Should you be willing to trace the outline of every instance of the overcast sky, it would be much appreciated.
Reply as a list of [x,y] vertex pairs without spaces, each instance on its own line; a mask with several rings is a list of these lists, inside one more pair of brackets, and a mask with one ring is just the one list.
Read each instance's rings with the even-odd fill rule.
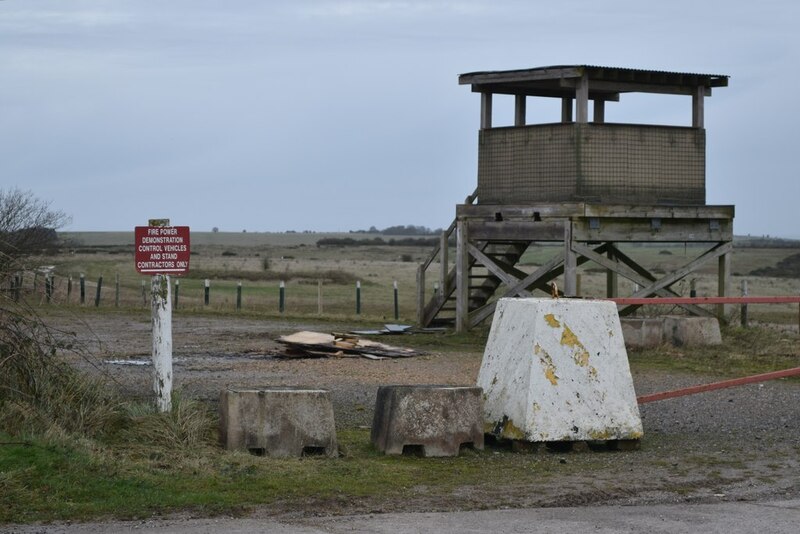
[[[479,97],[456,80],[462,72],[583,64],[730,75],[730,87],[717,89],[706,103],[708,204],[736,204],[735,233],[800,238],[798,162],[800,4],[795,0],[553,1],[460,1],[68,0],[0,0],[0,188],[25,188],[73,217],[68,230],[130,230],[154,217],[203,232],[217,225],[222,231],[344,230],[405,224],[446,227],[454,217],[454,209],[476,186]],[[606,121],[690,125],[692,100],[686,96],[625,96],[606,107]],[[529,100],[529,122],[558,121],[559,102]],[[496,98],[495,124],[511,124],[513,98]]]

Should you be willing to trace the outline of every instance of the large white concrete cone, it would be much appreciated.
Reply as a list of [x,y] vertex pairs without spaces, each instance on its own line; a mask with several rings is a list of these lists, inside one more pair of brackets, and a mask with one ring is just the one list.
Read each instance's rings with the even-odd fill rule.
[[501,299],[497,305],[477,383],[484,391],[485,431],[502,438],[535,442],[639,439],[642,435],[642,426],[616,306],[613,302],[567,299]]

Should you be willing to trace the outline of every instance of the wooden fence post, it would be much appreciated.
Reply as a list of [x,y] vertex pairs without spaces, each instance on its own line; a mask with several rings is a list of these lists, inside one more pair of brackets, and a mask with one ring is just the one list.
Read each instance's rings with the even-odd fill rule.
[[281,279],[279,286],[279,313],[284,313],[285,309],[285,282]]
[[174,309],[177,310],[178,308],[179,300],[179,296],[180,280],[176,278],[175,282],[174,295]]
[[85,304],[85,277],[84,273],[81,273],[80,276],[80,304],[83,305]]
[[69,275],[67,283],[67,290],[66,301],[69,305],[71,299],[72,287],[72,277],[73,276]]
[[100,276],[97,283],[95,299],[95,307],[99,307],[101,298],[101,294],[103,278],[104,277]]
[[399,309],[398,288],[398,284],[396,280],[393,283],[394,310],[394,316],[395,320],[399,320]]
[[322,289],[323,283],[322,279],[318,279],[318,314],[321,315],[323,314],[323,306]]
[[52,275],[45,275],[45,297],[48,304],[51,302],[53,291],[53,279]]
[[237,285],[236,306],[236,311],[240,311],[241,310],[242,302],[242,283],[240,280]]
[[204,305],[209,305],[210,299],[210,280],[205,278],[204,283]]
[[361,314],[361,284],[360,280],[356,282],[356,314],[359,315]]
[[[747,329],[748,325],[748,303],[741,303],[741,326]],[[748,284],[747,280],[742,280],[741,290],[743,298],[748,296]]]

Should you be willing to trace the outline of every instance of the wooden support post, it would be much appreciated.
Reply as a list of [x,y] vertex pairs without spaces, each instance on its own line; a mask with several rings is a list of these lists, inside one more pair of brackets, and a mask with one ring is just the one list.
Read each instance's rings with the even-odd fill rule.
[[572,248],[572,220],[567,220],[564,224],[564,286],[563,290],[564,296],[571,297],[576,296],[576,287],[577,283],[576,279],[577,271],[577,257],[575,252]]
[[[730,295],[730,253],[728,252],[718,257],[718,296],[724,297]],[[725,323],[727,322],[728,312],[730,305],[718,304],[717,307],[717,316],[719,320]]]
[[85,276],[82,272],[80,275],[80,279],[79,283],[80,287],[80,303],[81,305],[85,304]]
[[73,283],[72,282],[72,277],[71,274],[68,278],[67,285],[67,291],[66,302],[70,304]]
[[515,95],[515,118],[514,125],[518,127],[525,126],[526,124],[526,95]]
[[[741,304],[741,326],[747,329],[748,325],[748,304],[745,302]],[[747,280],[742,280],[741,288],[741,292],[743,297],[748,297],[748,284]]]
[[[610,269],[606,269],[606,296],[609,298],[613,298],[619,296],[618,281],[618,275],[616,271]],[[613,245],[613,243],[608,243],[608,249],[607,256],[609,260],[616,262]]]
[[424,319],[425,299],[425,268],[423,264],[418,265],[416,281],[417,285],[417,301],[416,305],[417,317],[417,323],[419,326],[423,326]]
[[209,305],[210,301],[210,280],[205,278],[204,283],[204,305]]
[[443,231],[440,237],[440,270],[439,283],[440,287],[444,289],[446,284],[449,266],[449,257],[448,236],[446,231]]
[[481,106],[480,129],[488,129],[492,128],[492,93],[481,93]]
[[176,279],[175,283],[174,302],[174,308],[176,311],[179,307],[179,298],[180,280]]
[[171,402],[172,380],[172,324],[170,280],[168,275],[158,275],[152,277],[151,289],[152,329],[153,342],[152,347],[152,358],[154,370],[153,387],[156,398],[156,404],[159,412],[169,412],[172,406]]
[[705,87],[698,85],[692,95],[692,126],[696,128],[704,128],[704,105]]
[[53,291],[53,276],[48,273],[45,277],[45,299],[48,304],[51,302]]
[[[162,413],[171,411],[172,405],[171,399],[173,372],[172,363],[172,310],[171,285],[169,276],[165,274],[152,275],[151,286],[152,347],[153,377],[153,385],[156,401],[157,410]],[[169,226],[169,219],[150,219],[148,226]]]
[[236,312],[241,311],[242,303],[242,283],[240,280],[237,284],[236,301]]
[[279,313],[284,313],[285,309],[285,282],[280,280],[279,289]]
[[102,288],[103,278],[104,277],[100,276],[97,283],[95,299],[95,307],[99,307],[101,298],[101,292]]
[[[356,314],[359,315],[361,314],[361,284],[360,280],[356,282]],[[424,271],[421,266],[418,272],[421,272],[423,277],[423,287],[424,285]],[[423,288],[422,303],[424,308],[424,286]]]
[[561,121],[563,123],[569,123],[573,121],[573,98],[562,98]]
[[599,99],[595,99],[593,102],[593,122],[599,124],[605,122],[605,100]]
[[576,122],[583,124],[588,122],[588,102],[589,86],[588,77],[585,73],[579,80],[576,89]]
[[399,305],[398,288],[398,284],[396,280],[393,283],[393,292],[394,312],[394,316],[395,320],[399,320]]
[[468,224],[466,220],[457,220],[456,265],[456,332],[466,332],[469,327],[469,269],[468,238]]

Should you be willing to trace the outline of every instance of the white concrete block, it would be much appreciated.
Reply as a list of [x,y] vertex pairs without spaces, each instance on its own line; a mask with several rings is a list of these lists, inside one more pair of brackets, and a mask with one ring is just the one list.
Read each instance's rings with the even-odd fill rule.
[[501,438],[539,442],[597,440],[627,440],[640,438],[643,434],[641,421],[616,306],[613,302],[570,299],[500,299],[496,309],[477,383],[484,391],[485,431]]

